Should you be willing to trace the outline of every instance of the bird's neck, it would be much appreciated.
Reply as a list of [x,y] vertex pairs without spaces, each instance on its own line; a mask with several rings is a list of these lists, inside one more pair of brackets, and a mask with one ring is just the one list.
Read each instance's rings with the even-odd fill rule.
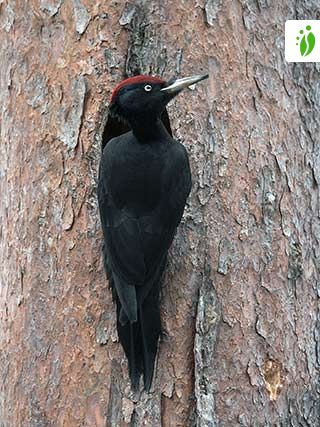
[[144,143],[150,143],[158,141],[167,141],[169,134],[167,130],[159,117],[152,119],[146,116],[145,120],[136,120],[130,121],[130,125],[133,133],[139,142]]

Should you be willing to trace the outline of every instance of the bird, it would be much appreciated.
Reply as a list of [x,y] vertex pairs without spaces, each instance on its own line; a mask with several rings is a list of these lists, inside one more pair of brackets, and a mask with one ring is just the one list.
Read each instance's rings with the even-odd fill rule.
[[102,137],[102,152],[100,162],[97,193],[103,237],[103,262],[116,306],[118,336],[128,361],[130,382],[133,391],[139,390],[141,375],[143,378],[143,388],[149,393],[152,383],[161,327],[160,312],[160,289],[166,265],[168,252],[183,214],[187,199],[191,190],[191,174],[187,151],[184,146],[173,138],[166,106],[177,95],[184,89],[207,78],[207,74],[181,78],[172,78],[168,82],[159,77],[140,75],[124,79],[113,90],[109,105],[107,122]]

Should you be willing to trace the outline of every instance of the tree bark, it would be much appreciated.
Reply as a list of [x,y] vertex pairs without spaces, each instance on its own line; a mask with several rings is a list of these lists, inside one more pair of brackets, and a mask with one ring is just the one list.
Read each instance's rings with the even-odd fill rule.
[[[0,427],[110,427],[318,426],[320,410],[319,367],[320,363],[319,188],[320,181],[319,136],[319,67],[314,64],[286,64],[284,57],[284,24],[287,19],[316,19],[317,3],[313,0],[273,2],[266,0],[126,1],[60,0],[0,0],[1,53],[0,76],[1,117],[0,174],[0,261],[1,265],[0,312]],[[116,336],[114,308],[100,258],[102,239],[97,210],[96,185],[101,139],[111,90],[122,77],[148,72],[168,79],[173,75],[185,76],[209,71],[211,80],[179,95],[168,108],[175,137],[184,143],[190,155],[194,187],[173,245],[161,297],[163,330],[152,394],[133,395],[129,386],[126,358]]]

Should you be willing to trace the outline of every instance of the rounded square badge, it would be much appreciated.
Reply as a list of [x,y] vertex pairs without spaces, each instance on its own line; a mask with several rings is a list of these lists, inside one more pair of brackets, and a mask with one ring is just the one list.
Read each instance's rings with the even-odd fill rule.
[[320,20],[288,20],[285,24],[285,58],[287,62],[320,62]]

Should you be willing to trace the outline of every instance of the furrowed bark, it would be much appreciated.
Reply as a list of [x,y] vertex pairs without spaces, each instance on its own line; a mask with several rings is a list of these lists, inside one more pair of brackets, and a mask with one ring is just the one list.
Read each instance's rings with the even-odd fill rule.
[[[111,1],[9,0],[0,2],[1,52],[0,77],[1,133],[0,156],[0,265],[0,427],[159,426],[165,427],[262,426],[317,426],[319,417],[320,313],[319,241],[320,237],[319,206],[320,163],[319,156],[319,67],[315,64],[286,64],[284,57],[284,24],[287,19],[317,19],[317,2],[288,0],[274,4],[266,0],[172,2],[168,1]],[[185,144],[190,156],[194,187],[171,251],[161,298],[163,328],[153,389],[150,394],[133,395],[129,386],[126,360],[116,334],[114,308],[103,269],[101,255],[102,238],[97,209],[96,184],[102,134],[111,90],[121,78],[144,72],[170,78],[208,72],[211,79],[179,95],[168,108],[174,136]]]

